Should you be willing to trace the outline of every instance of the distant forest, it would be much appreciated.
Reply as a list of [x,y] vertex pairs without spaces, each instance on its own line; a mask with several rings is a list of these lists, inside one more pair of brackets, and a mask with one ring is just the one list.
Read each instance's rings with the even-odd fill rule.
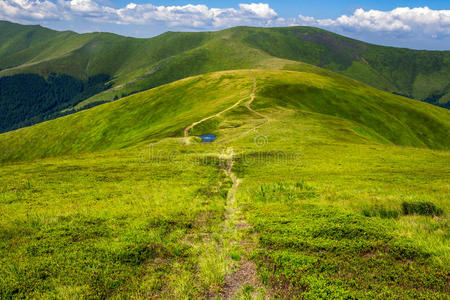
[[47,79],[36,74],[21,74],[10,76],[0,77],[0,133],[12,130],[51,119],[74,112],[72,108],[64,113],[60,112],[65,109],[71,108],[80,102],[110,87],[107,83],[110,79],[110,75],[100,74],[90,77],[85,81],[73,77],[68,75],[51,73]]
[[[450,102],[442,103],[439,102],[440,98],[442,98],[445,94],[446,93],[441,93],[437,95],[433,95],[420,101],[421,101],[434,105],[438,106],[443,108],[450,109]],[[393,94],[405,97],[410,99],[417,100],[419,100],[405,94],[394,92],[393,93]]]

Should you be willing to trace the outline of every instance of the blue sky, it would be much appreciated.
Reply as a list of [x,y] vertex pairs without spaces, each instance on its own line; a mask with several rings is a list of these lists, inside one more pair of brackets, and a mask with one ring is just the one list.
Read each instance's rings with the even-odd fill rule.
[[[344,14],[351,14],[355,9],[359,8],[385,10],[391,10],[398,7],[422,7],[427,6],[433,9],[450,9],[450,0],[432,0],[424,1],[410,0],[402,1],[382,0],[374,1],[376,0],[365,1],[343,0],[339,1],[335,0],[310,1],[300,0],[286,0],[284,1],[253,1],[255,3],[260,2],[267,3],[282,16],[293,17],[300,13],[304,15],[309,15],[318,18],[334,18]],[[251,3],[252,1],[221,1],[217,0],[195,1],[186,1],[182,0],[172,1],[167,1],[163,0],[153,1],[138,0],[133,2],[138,4],[149,3],[162,6],[193,4],[204,4],[210,7],[226,8],[227,7],[236,7],[241,3]],[[132,1],[116,0],[111,2],[117,7],[122,7]]]
[[376,44],[422,49],[450,50],[450,1],[436,0],[420,1],[416,0],[402,1],[354,1],[350,0],[332,1],[303,0],[291,1],[259,1],[175,0],[169,1],[153,0],[0,0],[0,19],[26,24],[38,24],[58,30],[73,30],[79,32],[107,31],[125,35],[141,37],[151,37],[166,31],[192,31],[217,30],[238,25],[261,26],[284,26],[303,25],[320,27],[344,35]]

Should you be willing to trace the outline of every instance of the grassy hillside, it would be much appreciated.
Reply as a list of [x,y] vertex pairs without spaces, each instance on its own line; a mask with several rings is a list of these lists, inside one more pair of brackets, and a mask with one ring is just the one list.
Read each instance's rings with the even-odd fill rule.
[[187,33],[169,32],[150,39],[141,39],[129,38],[107,33],[76,34],[72,32],[56,32],[37,26],[23,26],[0,21],[0,40],[2,44],[0,54],[0,76],[32,72],[47,77],[51,72],[62,73],[86,80],[90,76],[105,74],[111,76],[113,86],[111,90],[84,102],[107,101],[187,77],[215,71],[252,68],[281,69],[297,68],[298,62],[307,63],[337,72],[381,89],[437,104],[445,105],[448,101],[450,89],[447,79],[450,75],[450,51],[419,51],[377,46],[350,39],[319,29],[306,27],[264,28],[238,27],[216,32]]
[[[119,77],[118,83],[122,83],[121,80],[127,80],[126,75],[130,76],[134,79],[132,72],[149,67],[154,63],[166,58],[183,52],[187,49],[199,46],[205,34],[165,34],[152,39],[139,39],[124,37],[108,33],[100,33],[78,34],[71,32],[56,32],[37,26],[24,26],[2,21],[0,25],[1,38],[5,46],[9,44],[14,45],[14,51],[2,51],[0,68],[3,69],[2,75],[31,72],[46,76],[52,72],[63,73],[82,79],[99,74],[106,74]],[[6,43],[11,39],[9,32],[13,33],[16,40]]]
[[38,158],[79,152],[121,148],[166,137],[180,137],[184,127],[200,118],[221,110],[239,99],[246,97],[250,94],[252,83],[252,73],[258,83],[259,107],[281,107],[303,112],[335,117],[352,123],[351,131],[355,135],[371,141],[401,145],[445,149],[450,147],[448,136],[449,122],[449,111],[377,90],[340,76],[330,77],[312,73],[281,71],[252,71],[246,70],[215,73],[189,78],[140,93],[78,113],[0,135],[1,160]]
[[[251,88],[251,81],[246,73],[233,75],[232,72],[228,77],[217,74],[179,81],[153,90],[140,93],[123,99],[74,114],[25,128],[3,134],[0,142],[3,155],[2,160],[14,158],[19,159],[52,156],[83,151],[92,151],[121,148],[170,136],[180,136],[185,125],[203,116],[224,108],[237,98],[242,98],[247,96]],[[15,143],[21,150],[11,148],[11,143]]]
[[[18,52],[25,50],[30,47],[34,47],[39,44],[53,39],[62,34],[55,31],[39,26],[26,26],[8,22],[6,21],[0,21],[1,34],[0,35],[0,57],[2,57],[2,68],[8,68],[7,64],[3,63],[3,59]],[[23,64],[23,61],[19,62]]]
[[[349,79],[304,72],[251,70],[213,73],[192,77],[71,115],[0,135],[0,294],[2,298],[269,298],[333,298],[434,299],[447,298],[450,269],[449,236],[450,112],[444,109],[377,90]],[[199,143],[194,135],[213,133],[218,139],[212,144]]]
[[291,27],[266,29],[260,28],[240,28],[236,29],[244,42],[273,56],[286,59],[308,63],[340,73],[383,90],[398,93],[421,100],[437,100],[449,94],[450,87],[447,79],[450,75],[450,51],[421,51],[373,45],[344,37],[321,29],[305,27]]

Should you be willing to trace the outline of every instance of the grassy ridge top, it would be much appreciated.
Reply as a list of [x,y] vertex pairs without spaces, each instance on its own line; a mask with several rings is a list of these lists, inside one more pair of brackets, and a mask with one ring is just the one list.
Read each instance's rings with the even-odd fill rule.
[[299,111],[318,113],[322,116],[330,116],[349,121],[355,122],[356,126],[348,129],[370,140],[384,143],[388,142],[392,144],[440,149],[449,149],[448,132],[450,125],[450,114],[448,110],[438,108],[405,98],[386,93],[347,79],[338,77],[334,78],[307,73],[269,71],[261,72],[261,77],[258,81],[261,87],[258,104],[261,108],[269,106],[282,106]]
[[439,149],[449,149],[450,111],[380,91],[351,80],[337,76],[336,78],[311,73],[286,71],[243,70],[213,73],[185,79],[71,115],[0,135],[0,161],[29,159],[81,152],[123,148],[168,137],[181,137],[184,129],[191,123],[223,110],[250,95],[254,78],[257,84],[256,97],[253,105],[255,109],[270,110],[291,110],[297,114],[290,122],[301,122],[303,113],[314,114],[319,122],[325,123],[340,120],[346,122],[342,134],[358,137],[349,141],[358,143],[363,139],[371,143],[383,143]]
[[252,82],[247,73],[233,72],[227,74],[219,73],[186,79],[151,90],[136,94],[117,101],[29,127],[6,133],[1,136],[0,148],[2,149],[2,160],[44,157],[86,151],[95,151],[109,149],[116,149],[138,144],[144,141],[152,141],[171,136],[180,136],[184,127],[202,117],[223,109],[228,106],[234,101],[249,95]]
[[65,73],[83,79],[100,73],[110,75],[114,85],[112,89],[95,97],[89,101],[111,100],[138,91],[144,90],[187,77],[215,71],[256,68],[273,69],[297,69],[299,61],[340,73],[378,88],[435,103],[445,105],[450,99],[450,86],[447,80],[450,76],[450,51],[423,51],[377,46],[350,39],[327,31],[308,27],[266,28],[238,27],[216,32],[189,33],[185,32],[169,32],[150,39],[129,38],[107,33],[76,34],[72,32],[56,32],[37,26],[23,26],[0,21],[0,70],[0,76],[11,74],[32,72],[47,76],[50,72]]

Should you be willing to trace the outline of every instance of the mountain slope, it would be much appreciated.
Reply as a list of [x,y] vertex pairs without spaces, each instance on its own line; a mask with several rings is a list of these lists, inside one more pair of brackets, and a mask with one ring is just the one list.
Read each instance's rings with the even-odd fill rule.
[[[227,298],[323,298],[448,299],[449,249],[448,220],[450,189],[450,111],[378,90],[342,76],[280,70],[239,70],[212,73],[184,79],[70,115],[0,135],[0,297],[5,298]],[[213,133],[218,138],[212,143],[200,143],[196,135]]]
[[[242,29],[242,39],[251,46],[262,50],[273,56],[297,61],[301,61],[335,71],[378,88],[392,92],[400,93],[418,99],[423,100],[434,95],[447,95],[450,87],[447,79],[450,74],[450,51],[422,51],[379,46],[369,44],[341,36],[321,29],[304,27],[293,27],[291,28],[273,28],[268,30],[256,28]],[[426,87],[423,81],[432,77],[442,79],[432,86]]]
[[160,139],[166,137],[181,137],[184,128],[194,121],[219,111],[250,95],[253,75],[258,84],[256,108],[288,109],[327,118],[332,117],[338,122],[345,121],[346,130],[355,138],[355,142],[391,143],[399,145],[446,149],[450,148],[448,135],[450,124],[450,111],[377,90],[340,76],[332,77],[310,73],[286,71],[243,70],[215,73],[189,78],[140,93],[78,113],[0,135],[0,160],[19,160],[67,154],[83,151],[95,151],[109,149],[117,149]]
[[450,87],[448,81],[450,74],[450,51],[422,51],[376,46],[340,36],[327,31],[309,27],[265,28],[238,27],[216,32],[185,33],[177,32],[169,32],[150,39],[141,39],[129,38],[107,33],[76,34],[72,32],[57,32],[35,26],[23,26],[0,21],[0,39],[4,45],[0,51],[0,76],[30,72],[37,73],[45,77],[52,72],[67,74],[83,80],[98,74],[107,74],[112,78],[113,90],[101,96],[95,97],[96,101],[112,100],[127,94],[147,89],[190,76],[215,71],[234,69],[257,68],[282,69],[295,67],[295,62],[303,62],[335,71],[378,88],[438,104],[445,105],[449,97]]

